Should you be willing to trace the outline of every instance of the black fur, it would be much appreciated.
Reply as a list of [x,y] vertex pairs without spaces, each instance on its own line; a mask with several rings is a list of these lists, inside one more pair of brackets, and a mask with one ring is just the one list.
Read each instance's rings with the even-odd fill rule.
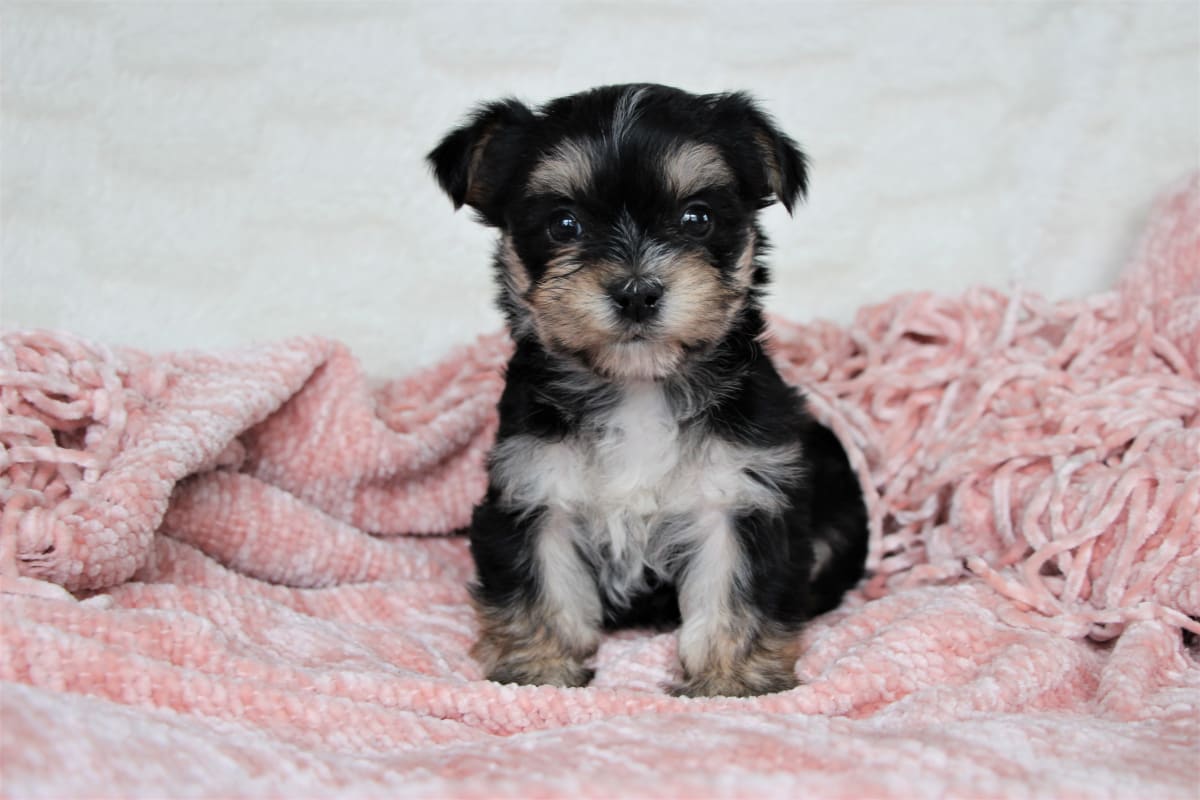
[[[784,511],[751,510],[733,520],[738,544],[750,567],[747,585],[738,587],[739,596],[765,623],[793,632],[807,619],[836,607],[844,593],[861,578],[866,554],[866,514],[857,480],[836,437],[807,414],[801,395],[784,383],[760,344],[765,328],[758,295],[769,275],[759,259],[767,244],[755,218],[760,208],[780,200],[790,212],[807,189],[806,161],[796,145],[743,93],[698,96],[659,85],[605,87],[551,102],[535,112],[513,99],[485,105],[462,127],[453,132],[428,156],[437,178],[457,206],[467,203],[510,240],[520,267],[500,248],[495,262],[501,285],[500,302],[516,341],[499,407],[498,444],[517,436],[548,442],[586,440],[590,427],[622,398],[622,381],[596,368],[594,352],[545,338],[531,318],[538,313],[513,287],[512,269],[525,271],[517,277],[537,286],[561,248],[547,234],[547,219],[565,205],[588,233],[576,244],[580,270],[595,262],[633,262],[646,242],[712,266],[724,287],[736,284],[740,256],[753,246],[752,279],[744,291],[745,305],[718,335],[688,341],[680,361],[669,373],[656,376],[682,430],[700,440],[710,436],[762,451],[800,443],[799,476],[778,487],[787,498]],[[493,465],[493,483],[471,522],[471,550],[477,566],[476,599],[484,610],[534,606],[545,578],[536,568],[535,545],[545,507],[520,507],[506,501]],[[670,195],[659,175],[659,165],[683,140],[715,147],[734,178],[731,184],[706,188],[686,201],[704,203],[718,223],[702,241],[689,240],[678,227],[679,199]],[[688,554],[680,553],[673,569],[648,569],[640,591],[627,603],[603,597],[605,626],[678,624],[680,614],[675,591]],[[535,166],[565,140],[589,142],[597,168],[589,174],[586,190],[571,197],[527,192],[529,177]],[[601,137],[622,115],[622,104],[635,95],[640,102],[623,119],[622,136]],[[828,550],[828,567],[810,580],[818,543]],[[602,567],[595,552],[581,553],[597,581]]]
[[[699,388],[707,395],[703,414],[689,422],[715,435],[765,447],[797,439],[803,443],[807,478],[790,487],[791,506],[783,517],[753,515],[738,520],[738,530],[755,566],[753,586],[754,603],[772,619],[793,626],[836,607],[844,593],[861,579],[866,555],[866,513],[857,479],[837,438],[805,412],[803,396],[783,381],[758,343],[764,327],[761,314],[748,314],[743,328],[733,331],[694,372],[710,385],[697,388],[694,376],[687,381],[691,392]],[[560,385],[576,376],[531,338],[520,340],[507,368],[505,389],[500,400],[497,442],[518,434],[533,434],[553,441],[578,434],[589,418],[614,401],[601,384],[584,397]],[[527,569],[535,526],[514,509],[504,510],[494,485],[473,515],[470,537],[478,574],[477,593],[486,603],[507,604],[515,598],[531,599],[537,590],[536,575]],[[672,583],[653,576],[650,590],[629,607],[605,606],[605,622],[611,629],[631,626],[668,627],[680,622]],[[836,567],[815,584],[797,579],[809,570],[812,554],[801,542],[807,532],[827,529],[848,531],[833,561]],[[714,362],[721,371],[704,374]]]

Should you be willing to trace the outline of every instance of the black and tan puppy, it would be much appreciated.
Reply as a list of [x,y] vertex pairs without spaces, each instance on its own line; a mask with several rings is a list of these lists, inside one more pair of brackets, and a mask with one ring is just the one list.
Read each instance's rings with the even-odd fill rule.
[[757,212],[778,199],[790,211],[806,187],[805,159],[797,147],[743,94],[694,95],[659,85],[608,86],[556,100],[535,111],[511,99],[482,106],[428,156],[439,182],[457,206],[468,205],[501,233],[495,260],[503,309],[516,344],[499,408],[500,428],[490,460],[490,487],[474,515],[469,539],[479,575],[474,589],[482,632],[474,653],[492,680],[581,687],[593,676],[587,665],[605,627],[680,623],[681,694],[750,696],[794,687],[798,631],[804,621],[835,606],[862,575],[866,551],[866,517],[859,487],[838,440],[806,414],[802,398],[782,381],[762,347],[761,290],[767,279]]

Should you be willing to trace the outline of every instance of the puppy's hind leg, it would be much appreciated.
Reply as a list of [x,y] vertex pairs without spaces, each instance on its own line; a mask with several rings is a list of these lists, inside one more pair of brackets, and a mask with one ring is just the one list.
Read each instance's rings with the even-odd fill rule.
[[[562,512],[544,511],[528,522],[523,536],[515,530],[500,532],[494,527],[496,523],[519,524],[512,515],[484,507],[478,510],[472,532],[472,546],[479,569],[479,583],[473,588],[481,635],[471,652],[490,679],[498,682],[571,687],[587,685],[594,674],[585,664],[598,647],[602,618],[602,609],[594,576],[576,547],[570,521]],[[512,550],[516,539],[524,546]]]

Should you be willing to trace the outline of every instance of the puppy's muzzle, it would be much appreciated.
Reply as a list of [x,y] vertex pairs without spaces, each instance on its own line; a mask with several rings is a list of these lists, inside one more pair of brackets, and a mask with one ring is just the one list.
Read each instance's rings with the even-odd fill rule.
[[659,282],[643,279],[632,279],[610,285],[608,292],[621,319],[634,323],[649,323],[658,313],[663,293],[663,287]]

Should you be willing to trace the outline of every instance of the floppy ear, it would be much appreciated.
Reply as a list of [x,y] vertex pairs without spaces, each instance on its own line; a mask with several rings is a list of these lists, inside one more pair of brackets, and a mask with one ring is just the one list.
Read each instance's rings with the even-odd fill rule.
[[449,133],[427,157],[439,185],[451,198],[456,209],[465,204],[477,209],[486,224],[498,226],[502,223],[502,192],[520,156],[521,134],[533,119],[533,113],[524,105],[512,98],[479,106],[464,125]]
[[760,110],[749,95],[740,92],[720,96],[716,106],[719,117],[743,132],[743,137],[752,147],[749,151],[751,159],[758,164],[756,177],[762,180],[755,188],[761,195],[762,206],[771,205],[777,198],[791,215],[798,200],[806,195],[808,182],[806,157],[795,141],[783,133],[769,116]]

